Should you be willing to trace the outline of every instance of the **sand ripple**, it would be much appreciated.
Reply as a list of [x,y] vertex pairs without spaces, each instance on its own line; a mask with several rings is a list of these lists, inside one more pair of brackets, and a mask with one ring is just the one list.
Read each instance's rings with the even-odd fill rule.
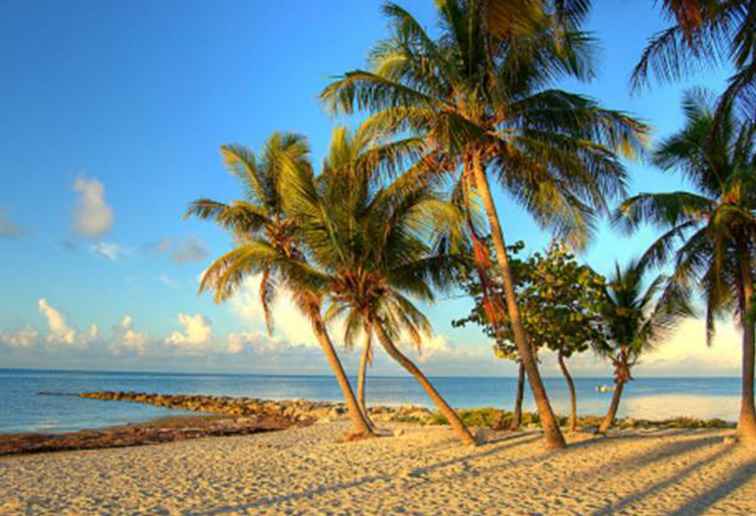
[[388,425],[391,429],[402,428],[403,435],[344,444],[333,442],[346,428],[343,423],[331,423],[267,434],[203,439],[132,448],[82,451],[0,458],[0,513],[65,514],[99,513],[204,514],[353,514],[357,513],[560,514],[756,514],[756,452],[721,443],[725,431],[676,431],[637,433],[595,439],[587,434],[572,436],[573,446],[562,452],[544,451],[536,431],[513,434],[488,432],[485,445],[475,448],[459,447],[447,428]]

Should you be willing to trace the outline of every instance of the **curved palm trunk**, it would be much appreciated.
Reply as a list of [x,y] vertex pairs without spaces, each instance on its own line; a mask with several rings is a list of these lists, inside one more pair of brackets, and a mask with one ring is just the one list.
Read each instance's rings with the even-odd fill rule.
[[573,379],[572,378],[566,365],[565,359],[563,354],[559,351],[558,356],[558,361],[567,384],[570,396],[571,408],[569,427],[570,432],[574,432],[577,431],[577,410],[576,391]]
[[363,414],[365,418],[371,427],[374,428],[374,424],[370,418],[365,399],[366,381],[366,372],[370,361],[371,347],[371,340],[368,333],[360,361],[358,376],[358,382],[357,399]]
[[[756,411],[754,399],[754,362],[756,357],[754,339],[754,323],[744,317],[743,324],[742,347],[742,382],[741,407],[737,430],[739,439],[750,444],[756,444]],[[752,314],[753,279],[751,273],[751,262],[747,244],[741,242],[739,246],[739,262],[741,276],[742,290],[741,299],[742,307],[741,314]]]
[[514,290],[512,274],[509,263],[504,238],[486,174],[480,162],[479,154],[475,153],[473,159],[473,170],[475,177],[477,190],[481,196],[487,215],[498,262],[501,272],[509,317],[520,359],[525,369],[537,408],[544,432],[545,441],[548,448],[565,448],[566,444],[551,406],[533,353],[528,343],[528,339],[521,320]]
[[345,400],[350,418],[352,422],[355,433],[359,435],[371,436],[374,435],[370,426],[358,404],[351,386],[327,332],[324,323],[320,317],[311,319],[313,330],[325,354],[332,371],[335,374]]
[[598,429],[598,433],[606,433],[613,424],[615,420],[625,382],[620,379],[616,384],[609,409],[604,419]]
[[524,380],[525,373],[523,365],[521,361],[518,368],[516,395],[514,407],[513,418],[510,427],[510,431],[517,431],[520,427],[522,419],[522,410],[524,394]]
[[455,433],[465,444],[476,445],[476,441],[457,414],[436,390],[427,378],[414,364],[409,358],[402,354],[387,335],[379,323],[373,326],[377,335],[383,346],[389,355],[403,366],[420,384],[434,403],[441,414],[448,420],[450,425]]

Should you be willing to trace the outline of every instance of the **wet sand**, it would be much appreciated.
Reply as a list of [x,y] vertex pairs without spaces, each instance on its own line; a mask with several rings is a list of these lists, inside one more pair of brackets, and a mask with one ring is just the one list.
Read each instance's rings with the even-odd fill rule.
[[122,513],[203,514],[397,513],[520,514],[756,514],[756,451],[722,442],[732,430],[635,430],[617,433],[605,438],[582,433],[568,437],[573,446],[564,451],[546,451],[540,444],[539,431],[481,433],[484,443],[476,448],[458,445],[447,427],[385,424],[396,436],[345,443],[336,442],[348,427],[342,421],[255,435],[208,438],[129,448],[75,451],[0,458],[0,513],[48,514]]

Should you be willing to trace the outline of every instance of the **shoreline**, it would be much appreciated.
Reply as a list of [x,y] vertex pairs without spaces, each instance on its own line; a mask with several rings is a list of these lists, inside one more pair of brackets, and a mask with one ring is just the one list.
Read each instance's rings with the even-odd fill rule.
[[[294,427],[301,427],[347,420],[346,408],[343,403],[303,400],[270,400],[226,396],[174,395],[119,391],[97,391],[71,395],[87,399],[136,403],[199,413],[195,415],[166,415],[146,421],[60,433],[24,432],[0,434],[0,456],[79,450],[88,450],[148,445],[208,437],[217,437],[279,431]],[[408,423],[427,427],[447,425],[446,420],[437,413],[425,407],[399,404],[369,406],[370,417],[378,424]],[[612,432],[632,430],[705,429],[735,429],[735,423],[717,419],[703,420],[688,418],[675,418],[657,421],[640,419],[619,418]],[[463,420],[474,431],[500,431],[508,428],[512,416],[511,412],[488,407],[471,409],[457,409]],[[578,425],[582,433],[592,433],[598,426],[602,416],[587,416],[578,417]],[[522,430],[539,430],[540,426],[537,415],[530,412],[523,412]],[[562,425],[566,425],[567,417],[560,417]],[[55,393],[38,393],[43,396]]]
[[235,418],[219,415],[179,415],[160,417],[145,422],[131,423],[94,429],[85,429],[72,432],[54,433],[28,432],[0,434],[0,456],[23,455],[81,450],[94,450],[152,445],[198,438],[243,435],[284,430],[296,424],[292,421],[271,416],[262,416]]

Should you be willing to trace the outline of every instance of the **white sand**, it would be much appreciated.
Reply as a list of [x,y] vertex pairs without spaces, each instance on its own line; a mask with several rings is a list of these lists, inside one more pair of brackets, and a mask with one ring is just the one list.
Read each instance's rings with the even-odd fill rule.
[[395,513],[522,514],[663,514],[756,514],[756,451],[722,443],[722,436],[732,432],[691,430],[628,434],[596,439],[584,434],[570,438],[574,445],[561,453],[543,450],[537,432],[488,433],[485,444],[476,448],[459,446],[447,428],[388,425],[405,431],[401,436],[338,444],[334,439],[347,428],[343,423],[331,423],[270,434],[205,439],[131,448],[56,453],[0,458],[0,513],[65,514],[100,513],[187,513],[191,514],[278,513],[375,514]]

